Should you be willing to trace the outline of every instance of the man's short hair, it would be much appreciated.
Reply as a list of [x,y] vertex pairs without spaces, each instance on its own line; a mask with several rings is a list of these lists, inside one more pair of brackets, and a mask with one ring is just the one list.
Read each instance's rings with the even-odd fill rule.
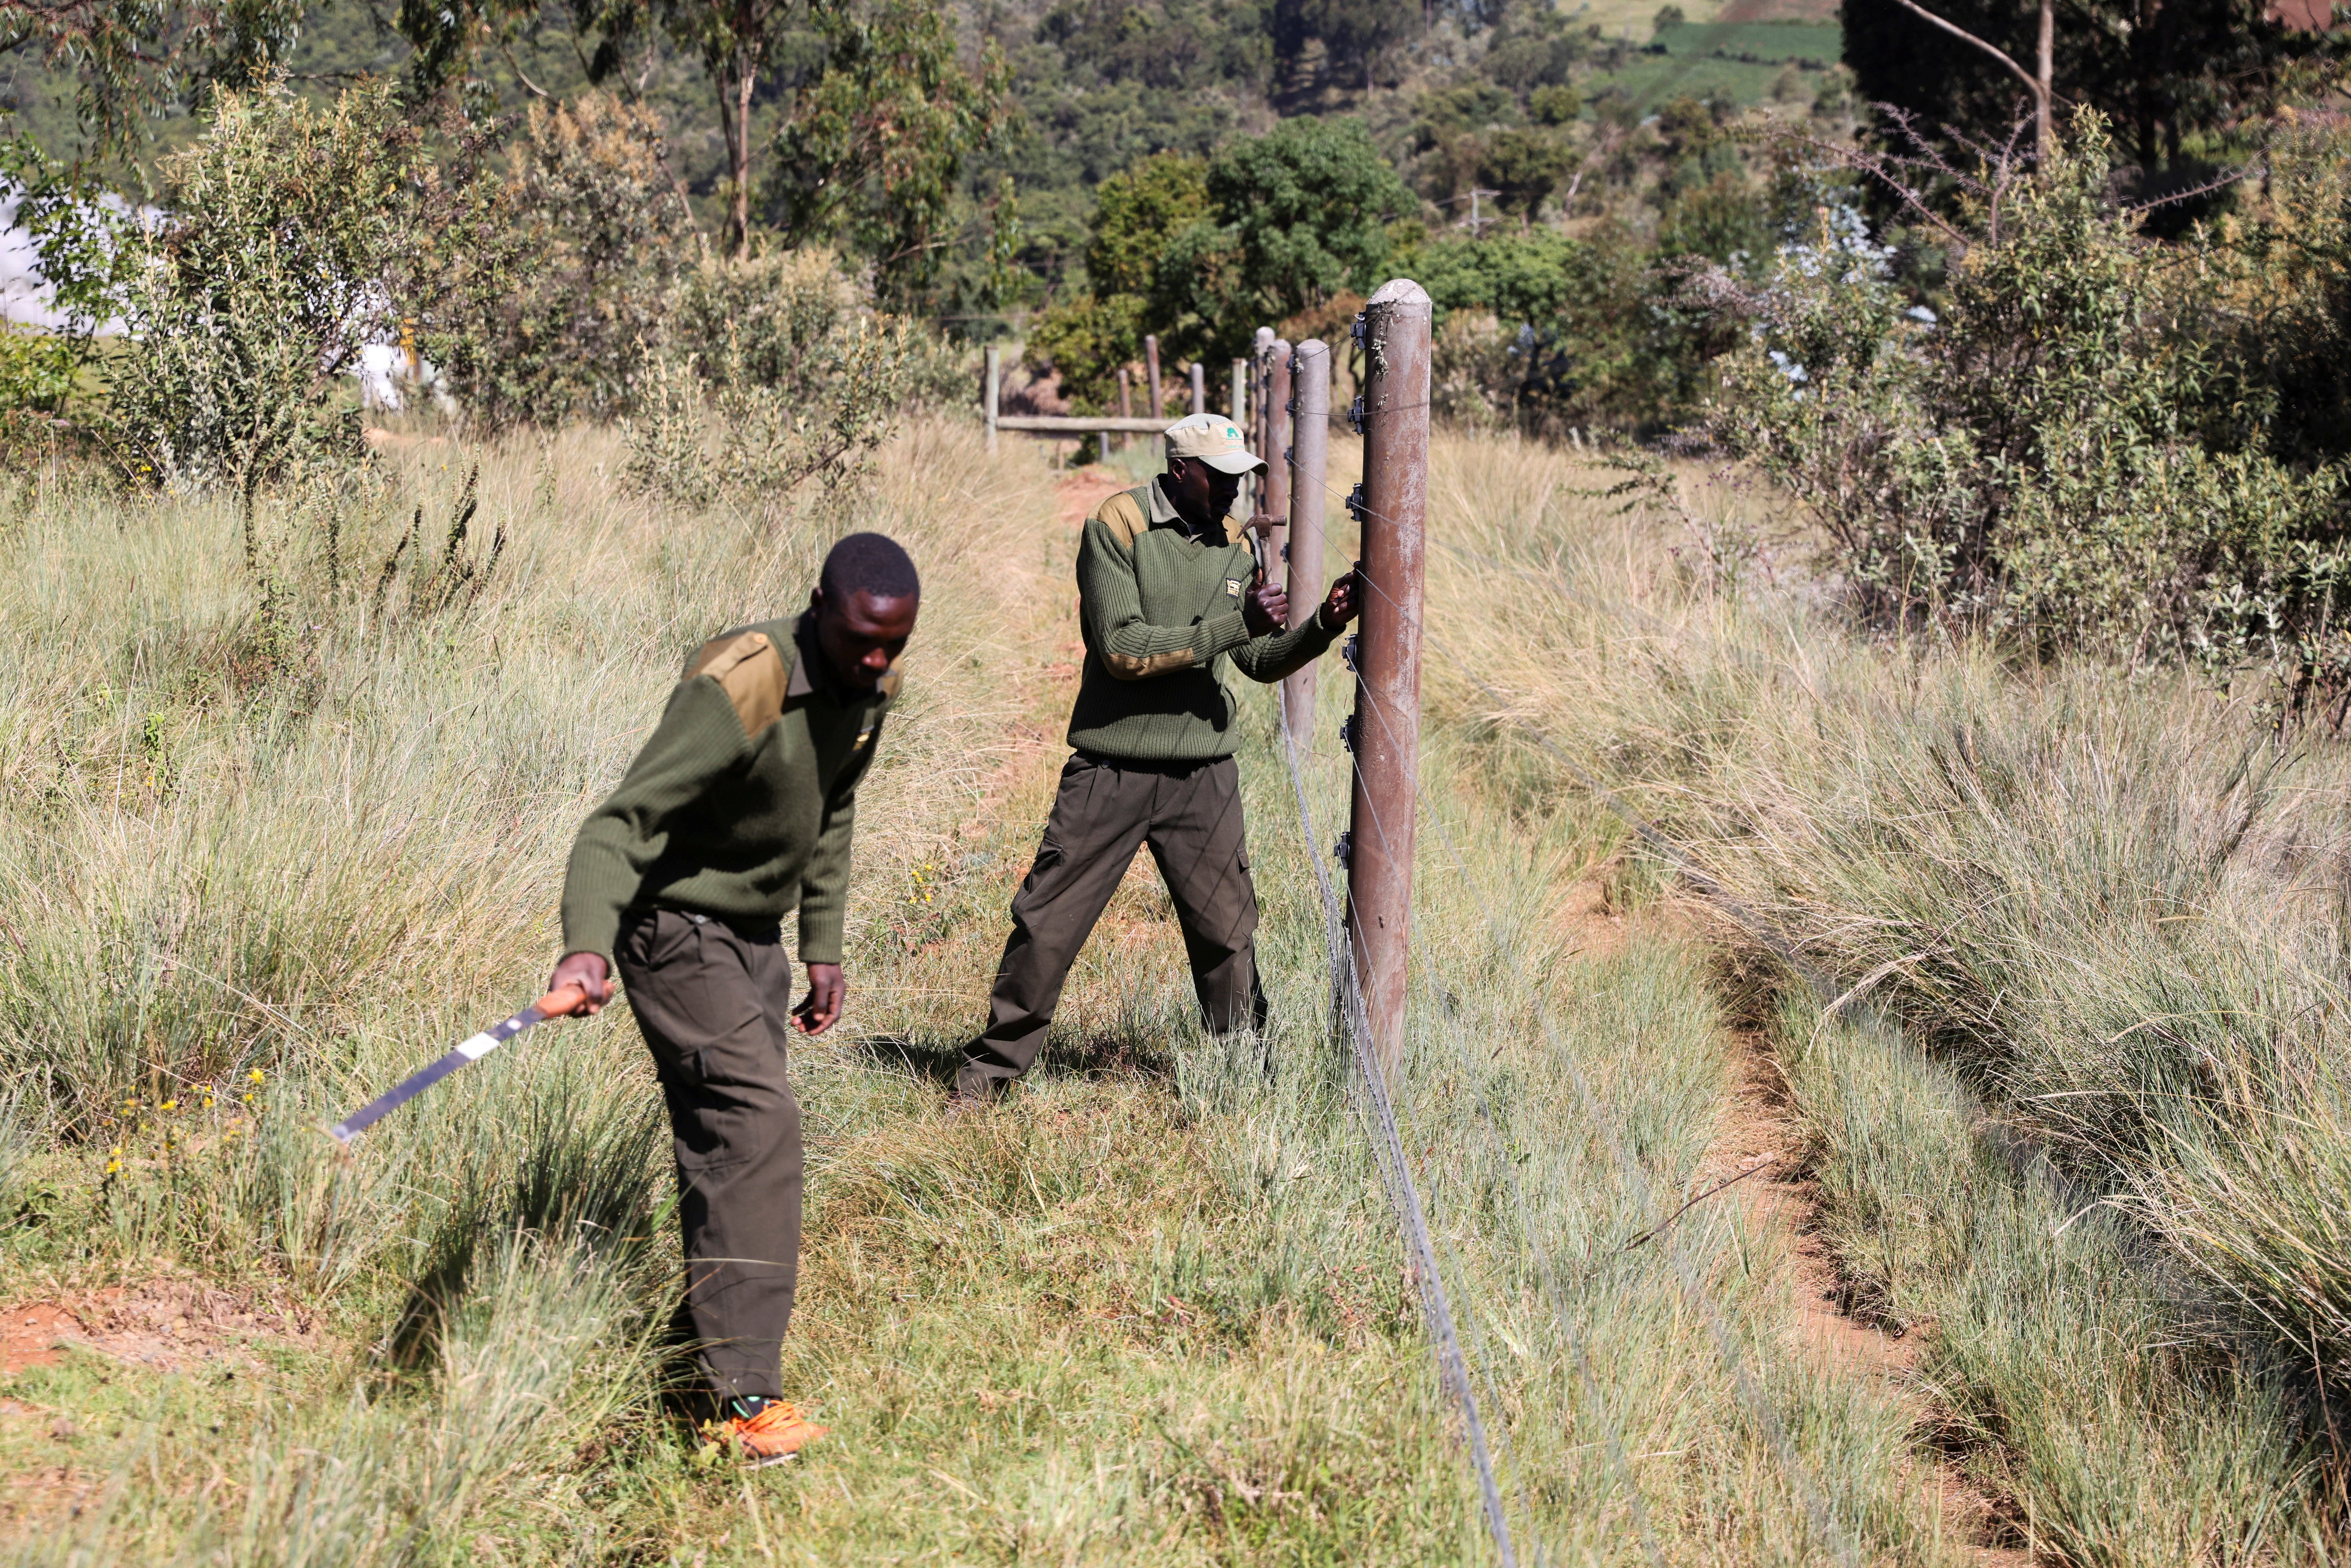
[[908,554],[897,542],[882,533],[867,531],[847,535],[832,547],[821,567],[819,586],[827,600],[838,602],[860,591],[882,600],[920,596],[920,584],[915,567]]

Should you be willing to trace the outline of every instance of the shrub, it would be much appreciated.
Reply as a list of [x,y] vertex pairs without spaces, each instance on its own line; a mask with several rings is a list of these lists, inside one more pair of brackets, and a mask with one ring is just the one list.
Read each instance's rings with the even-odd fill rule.
[[135,245],[122,302],[131,341],[116,370],[99,434],[135,481],[186,490],[229,485],[249,500],[260,485],[306,466],[350,464],[360,455],[359,411],[343,381],[366,342],[391,340],[401,319],[460,289],[486,238],[495,190],[474,165],[475,141],[436,160],[421,128],[398,116],[388,84],[362,85],[316,105],[278,86],[219,97],[213,123],[200,141],[163,160],[164,213]]
[[469,413],[491,425],[555,424],[571,416],[611,417],[629,406],[631,381],[646,343],[662,329],[664,295],[694,260],[695,225],[684,200],[661,165],[661,118],[653,111],[592,91],[561,104],[530,108],[502,195],[500,229],[494,241],[501,283],[435,319],[444,329],[430,340],[463,393]]
[[683,278],[672,302],[666,344],[645,351],[638,412],[623,423],[629,444],[628,474],[636,484],[693,507],[782,497],[814,476],[831,488],[862,472],[869,455],[895,431],[898,415],[911,404],[939,401],[961,390],[960,355],[925,328],[871,311],[863,287],[844,276],[830,250],[778,252],[739,260],[706,259]]
[[1701,290],[1750,319],[1750,340],[1725,359],[1711,433],[1797,497],[1827,530],[1830,562],[1865,615],[1884,624],[1943,613],[2002,631],[2042,651],[2084,647],[2136,663],[2194,658],[2220,675],[2251,664],[2279,671],[2299,692],[2343,686],[2351,664],[2337,594],[2351,570],[2343,468],[2286,463],[2213,392],[2231,384],[2212,268],[2179,268],[2175,255],[2146,243],[2108,194],[2109,146],[2102,124],[2087,114],[2042,176],[1974,183],[1944,316],[1909,309],[1851,210],[1823,204],[1813,238],[1782,249],[1771,281],[1750,291],[1718,270]]

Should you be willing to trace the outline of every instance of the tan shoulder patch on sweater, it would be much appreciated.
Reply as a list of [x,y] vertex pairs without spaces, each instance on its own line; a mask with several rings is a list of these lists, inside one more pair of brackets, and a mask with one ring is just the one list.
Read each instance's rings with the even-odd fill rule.
[[1148,514],[1132,491],[1117,493],[1101,503],[1093,514],[1093,518],[1102,522],[1119,538],[1131,549],[1135,539],[1150,528]]
[[768,636],[755,632],[715,639],[705,644],[689,669],[688,679],[707,675],[716,680],[733,706],[747,737],[756,737],[781,716],[789,674]]

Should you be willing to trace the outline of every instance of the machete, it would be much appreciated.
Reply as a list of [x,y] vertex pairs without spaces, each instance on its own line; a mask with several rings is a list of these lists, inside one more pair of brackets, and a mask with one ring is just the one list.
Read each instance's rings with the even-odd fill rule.
[[553,991],[487,1030],[471,1037],[423,1069],[326,1130],[340,1144],[348,1145],[359,1133],[458,1069],[487,1054],[522,1032],[549,1019],[575,1013],[587,998],[581,986],[570,985]]

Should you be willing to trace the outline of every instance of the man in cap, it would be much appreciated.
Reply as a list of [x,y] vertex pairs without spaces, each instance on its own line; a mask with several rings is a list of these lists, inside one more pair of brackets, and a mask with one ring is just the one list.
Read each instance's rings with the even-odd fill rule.
[[1320,607],[1292,628],[1284,590],[1259,578],[1245,524],[1229,516],[1243,476],[1265,470],[1230,419],[1195,413],[1165,431],[1166,471],[1149,484],[1109,497],[1085,520],[1076,570],[1085,662],[1067,737],[1072,748],[1034,862],[1011,905],[1013,928],[999,963],[987,1029],[967,1048],[955,1087],[957,1105],[986,1102],[1033,1064],[1053,1017],[1067,972],[1141,846],[1148,843],[1178,915],[1199,1004],[1217,1033],[1263,1025],[1267,1008],[1254,963],[1253,936],[1259,919],[1238,789],[1236,701],[1224,678],[1228,664],[1259,683],[1277,683],[1323,653],[1358,608],[1353,574],[1339,578]]
[[[549,987],[582,986],[590,1013],[609,1000],[615,962],[652,1056],[673,1125],[687,1278],[676,1329],[693,1346],[723,1434],[758,1463],[779,1461],[823,1432],[780,1396],[780,1349],[796,1293],[803,1168],[800,1113],[786,1071],[790,1026],[820,1035],[841,1017],[845,991],[841,965],[856,791],[876,752],[883,716],[900,689],[896,662],[916,623],[920,581],[903,548],[878,533],[847,536],[829,553],[805,613],[727,631],[693,653],[658,726],[612,794],[586,819],[572,849],[561,905],[565,949]],[[794,910],[810,993],[796,1010],[780,920]]]

